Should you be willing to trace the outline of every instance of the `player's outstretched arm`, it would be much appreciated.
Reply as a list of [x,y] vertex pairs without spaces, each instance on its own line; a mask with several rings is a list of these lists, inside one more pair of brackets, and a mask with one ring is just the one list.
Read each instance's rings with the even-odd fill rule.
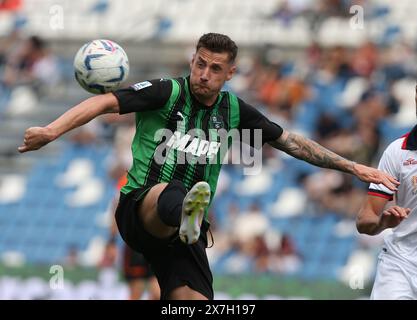
[[382,184],[391,190],[395,191],[399,183],[396,179],[386,173],[373,168],[362,165],[346,159],[327,149],[315,142],[311,140],[284,130],[283,134],[275,141],[269,143],[270,145],[285,152],[298,159],[303,160],[319,167],[333,169],[352,174],[354,175],[364,182]]
[[388,228],[393,228],[399,225],[403,220],[407,218],[410,212],[410,209],[401,207],[395,205],[384,210],[388,200],[383,198],[370,195],[368,195],[358,214],[356,221],[357,230],[361,233],[372,235],[378,234]]
[[90,121],[99,115],[107,113],[114,113],[119,112],[119,106],[116,97],[110,93],[98,95],[85,100],[72,108],[66,112],[53,122],[44,127],[32,127],[27,129],[24,136],[23,144],[17,150],[22,153],[39,149],[48,143],[53,141],[65,133]]

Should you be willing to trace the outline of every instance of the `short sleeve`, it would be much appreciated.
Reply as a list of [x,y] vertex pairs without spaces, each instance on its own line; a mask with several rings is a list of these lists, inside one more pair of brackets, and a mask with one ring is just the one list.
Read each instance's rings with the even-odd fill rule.
[[241,141],[254,147],[254,145],[254,129],[262,129],[262,145],[268,142],[276,140],[281,136],[283,132],[283,128],[275,123],[271,121],[255,108],[238,98],[239,103],[240,113],[240,117],[239,130],[241,134],[242,139],[246,136],[243,134],[243,130],[249,130],[251,136],[249,144],[247,141]]
[[172,84],[170,80],[162,79],[154,80],[146,81],[134,84],[128,88],[118,90],[113,93],[118,100],[120,109],[119,113],[124,114],[132,112],[141,112],[162,109],[170,97],[172,89]]
[[[379,162],[378,169],[389,174],[397,179],[399,174],[396,164],[399,160],[395,161],[396,158],[395,153],[395,145],[391,144],[384,152]],[[393,192],[382,184],[377,184],[371,183],[369,187],[368,194],[371,195],[381,197],[386,199],[390,201],[393,200]]]

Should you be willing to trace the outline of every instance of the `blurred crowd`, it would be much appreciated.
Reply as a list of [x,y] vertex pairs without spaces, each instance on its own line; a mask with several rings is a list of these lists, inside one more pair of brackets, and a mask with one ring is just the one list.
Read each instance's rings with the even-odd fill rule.
[[[17,114],[21,111],[27,111],[36,105],[42,96],[53,95],[56,90],[62,85],[62,70],[60,67],[58,58],[50,51],[45,40],[37,36],[23,36],[17,28],[13,33],[4,38],[0,38],[0,114],[4,113]],[[26,98],[22,104],[22,97]]]
[[[270,45],[257,49],[254,54],[242,53],[238,62],[238,73],[228,84],[226,89],[231,90],[285,128],[310,137],[326,147],[349,159],[368,165],[376,165],[382,148],[393,138],[391,134],[407,130],[415,120],[408,115],[414,115],[413,89],[416,72],[416,45],[400,41],[387,45],[368,41],[352,48],[342,46],[324,47],[315,42],[306,48],[289,52]],[[263,207],[254,202],[242,213],[237,202],[219,212],[212,212],[212,227],[215,245],[209,252],[211,260],[232,249],[237,253],[229,265],[229,271],[245,271],[287,274],[295,272],[302,266],[303,260],[290,234],[271,229]],[[49,49],[47,41],[37,36],[26,36],[17,31],[0,38],[0,124],[2,112],[15,105],[13,100],[18,98],[13,93],[25,86],[37,102],[46,96],[55,94],[56,87],[62,85],[64,75],[58,59]],[[305,203],[299,210],[301,215],[305,211],[316,213],[331,212],[350,220],[354,219],[365,194],[366,186],[347,175],[327,170],[299,171],[296,187],[307,197]],[[105,137],[111,141],[114,151],[108,162],[108,174],[115,184],[131,164],[130,142],[135,129],[134,117],[111,115],[90,123],[71,134],[70,139],[79,144],[93,144]],[[321,21],[321,16],[345,15],[352,1],[305,1],[282,1],[270,18],[289,21],[298,15],[310,15],[312,21]],[[273,171],[283,163],[285,155],[265,145],[263,163],[265,172]],[[218,183],[219,197],[227,190],[230,172],[227,167]],[[180,61],[175,74],[165,74],[165,77],[187,75],[187,61]],[[147,75],[133,73],[130,82],[144,81]],[[258,182],[261,186],[268,178],[260,174]],[[224,225],[215,219],[220,215],[226,217]],[[75,253],[71,248],[70,260],[73,264]],[[156,70],[161,66],[153,66]]]

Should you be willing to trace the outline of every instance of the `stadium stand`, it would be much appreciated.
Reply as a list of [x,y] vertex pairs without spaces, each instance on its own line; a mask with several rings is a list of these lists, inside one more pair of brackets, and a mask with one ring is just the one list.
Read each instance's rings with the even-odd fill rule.
[[[72,247],[80,253],[77,262],[83,266],[96,266],[101,257],[108,232],[111,201],[116,190],[115,183],[109,175],[111,154],[114,150],[114,128],[106,120],[98,124],[99,132],[93,143],[84,144],[67,138],[55,142],[36,154],[18,155],[17,150],[26,126],[46,124],[87,96],[73,79],[72,58],[76,48],[84,41],[100,37],[118,39],[127,44],[127,54],[133,58],[131,82],[162,76],[186,75],[189,44],[206,31],[227,32],[242,48],[240,70],[229,87],[282,125],[317,139],[323,145],[355,160],[373,165],[387,143],[407,132],[415,121],[414,97],[417,26],[413,15],[417,2],[410,0],[395,1],[381,0],[369,2],[365,9],[365,28],[362,32],[349,28],[349,7],[338,7],[339,12],[316,8],[313,1],[240,0],[199,2],[183,0],[171,0],[168,7],[163,0],[141,1],[130,10],[125,10],[128,0],[95,0],[81,1],[23,0],[19,10],[0,10],[0,41],[9,41],[7,49],[0,49],[0,219],[0,261],[6,265],[49,265],[65,262]],[[224,275],[240,273],[277,274],[299,279],[345,281],[341,274],[353,255],[361,250],[373,258],[375,245],[361,238],[354,228],[352,213],[366,186],[357,181],[350,181],[338,174],[330,176],[324,171],[290,159],[281,153],[265,148],[262,174],[256,177],[244,176],[241,166],[225,165],[211,212],[216,245],[209,251],[214,274]],[[7,60],[26,37],[34,33],[48,41],[57,61],[57,70],[62,76],[52,85],[45,83],[38,87],[25,84],[7,85],[4,78]],[[246,239],[240,239],[233,227],[240,217],[249,218],[259,229]],[[10,288],[0,295],[0,300],[15,296],[16,280],[0,276],[0,288]],[[155,69],[141,63],[149,58],[148,47],[176,53],[161,59],[155,54]],[[52,28],[50,18],[62,10],[65,15],[65,29]],[[88,283],[78,289],[81,297],[99,296]],[[45,285],[32,279],[34,291],[27,296],[35,298]],[[194,19],[198,11],[205,11],[204,18]],[[243,193],[245,183],[253,186],[249,192]],[[123,288],[117,287],[118,297],[123,295]],[[262,247],[265,254],[257,256],[257,250]],[[288,245],[283,247],[283,239],[289,239]],[[365,277],[372,277],[373,267]],[[321,179],[327,179],[326,189]]]

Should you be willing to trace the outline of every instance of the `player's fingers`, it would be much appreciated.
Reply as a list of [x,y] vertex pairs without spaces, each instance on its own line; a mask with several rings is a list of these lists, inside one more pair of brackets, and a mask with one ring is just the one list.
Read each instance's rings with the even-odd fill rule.
[[396,211],[398,214],[398,216],[402,218],[405,217],[406,213],[405,215],[405,212],[404,208],[397,206],[394,207]]
[[372,182],[379,184],[382,184],[388,188],[393,191],[398,191],[397,186],[401,183],[398,183],[400,182],[390,175],[384,172],[380,171],[376,169],[373,169],[374,180],[376,180]]
[[401,216],[403,219],[408,217],[408,215],[410,211],[410,210],[411,209],[407,208],[400,207],[401,211],[400,209],[401,213]]
[[384,177],[382,178],[380,183],[381,183],[385,186],[392,191],[396,191],[398,190],[395,184],[388,179],[388,177]]
[[398,217],[403,219],[407,216],[404,209],[405,208],[397,207]]
[[394,208],[395,207],[392,207],[388,208],[388,209],[384,211],[384,214],[387,216],[391,216],[398,217],[398,214]]
[[406,213],[404,209],[404,208],[398,206],[394,206],[392,209],[396,212],[397,216],[397,217],[401,218],[405,218],[406,217]]
[[385,216],[390,216],[391,214],[392,213],[388,210],[384,210],[382,214]]
[[397,186],[401,185],[400,184],[400,182],[395,178],[390,175],[387,174],[387,177],[390,182]]
[[393,216],[394,215],[396,217],[400,217],[400,213],[394,208],[391,208],[390,210]]
[[28,147],[24,144],[23,145],[18,147],[18,151],[21,153],[25,153],[24,152],[28,151]]
[[373,183],[380,184],[382,184],[388,188],[393,191],[396,191],[396,185],[390,180],[388,175],[385,173],[378,170],[375,170],[374,173],[374,179]]

